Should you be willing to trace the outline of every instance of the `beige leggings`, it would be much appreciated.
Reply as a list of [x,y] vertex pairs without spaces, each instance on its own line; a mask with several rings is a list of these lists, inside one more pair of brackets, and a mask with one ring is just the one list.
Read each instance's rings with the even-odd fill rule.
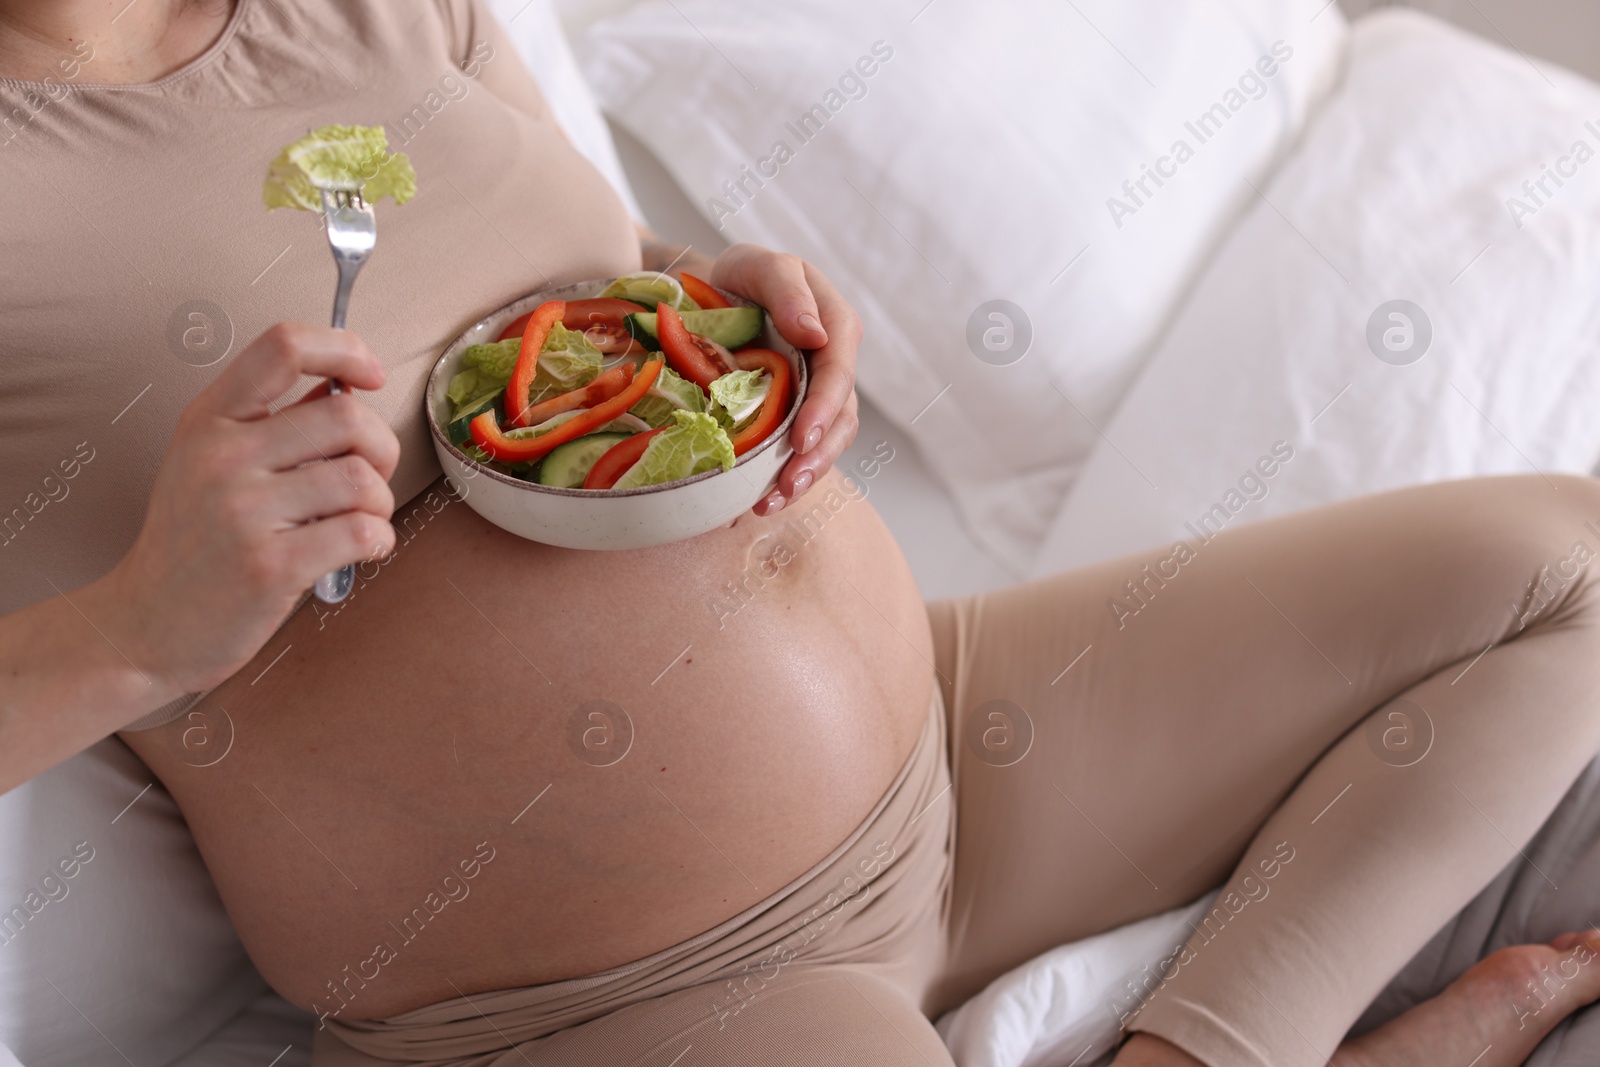
[[[672,989],[509,1051],[453,1059],[475,1065],[644,1063],[680,1067],[758,1063],[894,1067],[951,1062],[928,1018],[957,1005],[999,974],[1054,946],[1170,909],[1225,883],[1218,905],[1145,987],[1107,1003],[1134,1029],[1158,1034],[1212,1067],[1321,1067],[1365,1007],[1423,943],[1517,855],[1600,747],[1600,590],[1600,481],[1530,475],[1413,488],[1227,531],[1210,542],[1132,556],[983,596],[929,606],[948,724],[949,791],[924,774],[928,818],[955,822],[907,855],[938,860],[876,898],[876,926],[847,918],[822,958],[798,960],[721,1025],[707,1025],[708,985]],[[903,824],[922,795],[890,803]],[[463,1026],[489,1005],[455,1005]]]
[[1227,880],[1219,906],[1200,927],[1130,1026],[1165,1038],[1212,1067],[1322,1065],[1367,1004],[1426,941],[1514,857],[1600,747],[1600,481],[1534,476],[1464,481],[1397,491],[1236,529],[1188,552],[1152,552],[930,610],[957,739],[988,700],[1011,700],[1034,720],[1036,749],[1010,768],[988,766],[962,744],[952,750],[958,822],[948,960],[935,1001],[948,1008],[999,972],[1049,947],[1173,907]]

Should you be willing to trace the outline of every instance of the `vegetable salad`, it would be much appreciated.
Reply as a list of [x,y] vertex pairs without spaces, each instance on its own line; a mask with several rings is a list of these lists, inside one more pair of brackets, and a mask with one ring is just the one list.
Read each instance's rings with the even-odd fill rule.
[[664,484],[715,469],[730,470],[740,456],[769,438],[784,420],[794,395],[793,372],[781,353],[749,346],[761,332],[765,313],[758,307],[734,307],[711,285],[685,273],[682,283],[662,273],[640,273],[616,279],[597,298],[547,302],[511,323],[496,341],[468,347],[446,391],[451,410],[446,431],[453,445],[474,460],[508,474],[547,486],[598,491]]

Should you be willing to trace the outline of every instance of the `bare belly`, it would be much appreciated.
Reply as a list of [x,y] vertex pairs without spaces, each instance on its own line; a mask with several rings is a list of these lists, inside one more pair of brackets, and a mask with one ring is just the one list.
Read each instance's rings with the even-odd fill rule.
[[337,615],[308,603],[248,666],[172,727],[122,735],[177,797],[246,948],[270,983],[291,1002],[351,1019],[384,1017],[455,996],[586,975],[645,956],[705,931],[783,887],[836,847],[868,815],[909,754],[932,694],[931,644],[922,604],[899,551],[874,511],[833,475],[795,507],[770,518],[749,517],[689,542],[630,553],[585,553],[538,546],[498,530],[435,488],[408,507],[399,552],[387,565],[364,567],[357,593]]

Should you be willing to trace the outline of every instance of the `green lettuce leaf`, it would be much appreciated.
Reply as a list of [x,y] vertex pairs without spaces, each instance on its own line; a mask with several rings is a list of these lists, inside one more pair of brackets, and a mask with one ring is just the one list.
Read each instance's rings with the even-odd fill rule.
[[734,429],[740,427],[758,412],[772,385],[772,377],[765,372],[758,370],[740,370],[724,374],[710,382],[711,399],[727,414]]
[[654,312],[658,303],[664,303],[678,311],[700,310],[698,304],[686,294],[677,280],[666,274],[657,272],[643,272],[618,277],[599,296],[631,300]]
[[402,205],[416,194],[416,175],[406,154],[388,151],[386,134],[382,126],[325,125],[286,147],[270,164],[263,190],[263,203],[270,209],[285,207],[317,212],[322,211],[321,189],[358,191],[369,204],[389,196]]
[[507,341],[470,346],[462,355],[462,370],[453,376],[447,388],[446,397],[454,404],[450,420],[454,422],[506,388],[520,345],[519,338]]
[[[602,355],[581,331],[568,330],[559,323],[555,323],[541,348],[536,368],[536,374],[530,390],[530,404],[536,404],[552,397],[586,385],[600,374],[602,369]],[[509,382],[509,367],[505,375]],[[515,342],[520,348],[520,339]]]
[[630,409],[630,413],[644,420],[652,429],[672,424],[673,412],[681,410],[697,413],[708,411],[708,399],[698,385],[683,378],[669,367],[663,367],[648,393]]
[[502,386],[508,382],[520,349],[520,338],[512,338],[505,341],[478,344],[467,347],[462,357],[462,367],[482,370],[489,377],[498,378]]
[[446,396],[458,410],[466,401],[487,391],[484,377],[475,367],[458,372],[453,376],[447,388]]
[[493,395],[497,390],[492,376],[487,376],[474,367],[458,372],[452,379],[447,389],[447,397],[455,406],[455,411],[452,415],[452,421],[463,413],[462,409],[476,406],[476,401],[484,397]]
[[722,426],[709,414],[678,410],[672,414],[676,424],[654,437],[639,460],[616,483],[615,488],[629,488],[671,482],[718,467],[725,471],[731,470],[735,462],[732,443]]
[[479,408],[485,403],[492,400],[504,391],[505,384],[497,382],[477,369],[469,369],[454,376],[447,388],[447,397],[453,405],[448,422],[453,423]]
[[[569,330],[556,323],[542,346],[530,395],[531,405],[587,384],[601,373],[602,355],[581,332]],[[446,394],[454,405],[451,422],[507,387],[521,344],[520,337],[502,341],[472,345],[462,354],[462,369],[450,380]]]
[[568,329],[558,321],[551,325],[550,330],[541,347],[541,362],[546,355],[555,352],[600,356],[599,351],[589,340],[583,331]]

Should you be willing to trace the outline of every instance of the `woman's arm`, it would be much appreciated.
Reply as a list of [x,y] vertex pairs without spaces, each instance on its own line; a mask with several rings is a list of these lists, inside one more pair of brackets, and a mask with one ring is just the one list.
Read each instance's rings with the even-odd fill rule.
[[103,580],[70,594],[63,594],[0,618],[0,791],[8,790],[184,693],[158,673],[154,677],[137,666],[122,648],[129,643],[119,626],[126,612],[119,609],[116,595]]
[[692,246],[670,244],[642,225],[637,225],[641,247],[642,269],[647,271],[668,272],[678,275],[685,271],[709,282],[715,261]]
[[769,311],[780,334],[798,348],[811,350],[809,391],[791,430],[791,445],[796,453],[780,474],[777,489],[752,509],[759,515],[773,514],[804,493],[825,473],[852,442],[858,429],[857,400],[854,390],[854,368],[863,330],[861,319],[819,270],[797,257],[746,244],[732,245],[713,261],[691,247],[665,244],[645,227],[639,228],[645,270],[687,272],[757,302]]
[[185,693],[210,689],[249,662],[321,573],[393,549],[392,496],[387,483],[399,458],[398,439],[379,415],[350,392],[330,397],[323,386],[281,411],[273,405],[305,375],[339,378],[355,389],[377,389],[386,377],[376,357],[354,333],[282,323],[266,331],[184,409],[155,480],[143,527],[130,552],[101,580],[0,618],[0,792],[10,789]]

